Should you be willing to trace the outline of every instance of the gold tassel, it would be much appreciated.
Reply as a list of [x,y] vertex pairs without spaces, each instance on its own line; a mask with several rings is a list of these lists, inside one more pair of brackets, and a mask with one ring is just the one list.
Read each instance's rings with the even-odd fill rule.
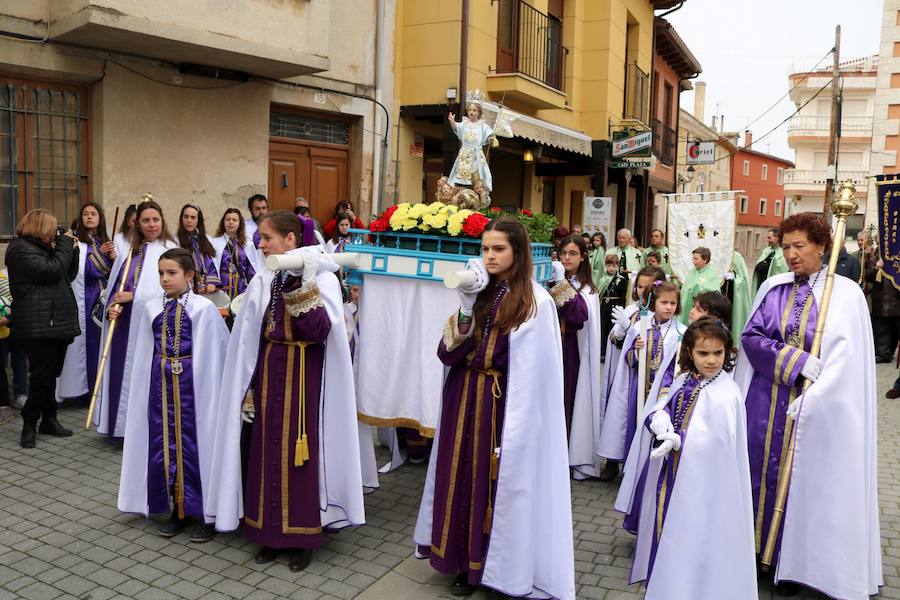
[[303,465],[304,461],[303,454],[302,441],[299,436],[296,441],[295,446],[294,466],[299,467]]
[[306,433],[303,433],[301,438],[302,458],[304,462],[309,460],[310,456],[309,453],[308,438]]
[[308,439],[306,431],[306,417],[305,412],[306,408],[305,393],[306,375],[305,370],[306,348],[309,342],[297,342],[300,353],[300,364],[299,375],[300,379],[299,392],[298,431],[298,436],[295,445],[295,452],[294,467],[301,467],[304,463],[310,459]]
[[491,480],[495,481],[498,479],[499,471],[499,458],[496,454],[492,452],[491,456],[490,465],[490,476]]
[[488,534],[491,532],[492,519],[493,511],[492,506],[489,505],[486,511],[484,523],[483,533]]

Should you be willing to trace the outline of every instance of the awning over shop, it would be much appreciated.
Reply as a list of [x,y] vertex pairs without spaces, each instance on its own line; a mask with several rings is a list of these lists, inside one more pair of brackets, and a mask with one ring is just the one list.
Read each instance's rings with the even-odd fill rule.
[[[511,127],[514,136],[527,139],[540,144],[558,148],[590,157],[592,153],[591,148],[591,137],[585,134],[541,119],[521,114],[504,108],[503,110],[513,116]],[[487,101],[481,101],[485,119],[492,126],[501,110],[501,106],[495,103]]]

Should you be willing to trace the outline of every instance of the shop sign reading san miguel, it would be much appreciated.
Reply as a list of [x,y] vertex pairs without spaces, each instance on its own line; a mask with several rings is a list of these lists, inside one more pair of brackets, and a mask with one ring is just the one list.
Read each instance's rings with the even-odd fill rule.
[[612,156],[614,160],[610,164],[611,168],[651,168],[652,131],[633,128],[626,128],[612,132]]
[[900,175],[877,175],[876,180],[876,185],[878,192],[878,244],[884,266],[878,271],[877,278],[888,277],[896,288],[900,290],[900,242],[898,242],[898,230],[900,230]]

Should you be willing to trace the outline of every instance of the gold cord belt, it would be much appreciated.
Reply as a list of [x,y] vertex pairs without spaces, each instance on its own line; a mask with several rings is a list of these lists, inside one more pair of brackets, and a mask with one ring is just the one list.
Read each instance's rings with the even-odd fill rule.
[[301,467],[310,457],[309,452],[308,437],[306,429],[306,392],[305,388],[306,382],[306,350],[308,346],[317,342],[301,341],[273,340],[267,340],[273,343],[291,346],[296,346],[300,349],[299,386],[299,403],[298,426],[298,436],[295,444],[294,467]]

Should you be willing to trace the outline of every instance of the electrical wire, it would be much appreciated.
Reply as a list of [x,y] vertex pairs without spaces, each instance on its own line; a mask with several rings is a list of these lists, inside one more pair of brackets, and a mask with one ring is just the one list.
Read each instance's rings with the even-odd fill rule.
[[159,79],[146,74],[117,61],[107,58],[107,62],[113,64],[142,78],[159,84],[178,88],[200,90],[214,90],[225,89],[245,85],[246,82],[239,81],[230,83],[226,85],[212,86],[197,86],[181,83],[176,83]]

